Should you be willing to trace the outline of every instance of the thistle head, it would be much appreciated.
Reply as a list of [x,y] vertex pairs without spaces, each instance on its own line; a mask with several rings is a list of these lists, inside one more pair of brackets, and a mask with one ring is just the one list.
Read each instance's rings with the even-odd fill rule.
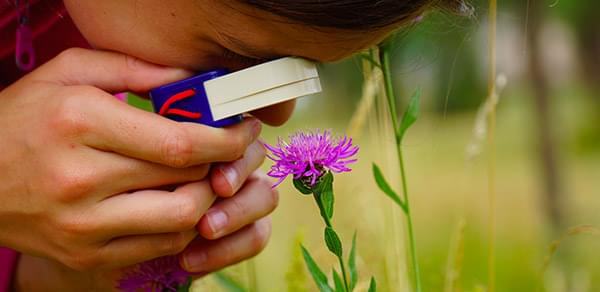
[[192,275],[180,267],[177,256],[167,256],[145,262],[138,265],[121,279],[118,284],[117,288],[122,291],[131,292],[143,291],[148,292],[180,291],[181,286],[190,285]]
[[359,147],[352,144],[352,139],[345,136],[334,138],[330,131],[318,131],[297,132],[289,136],[289,142],[279,138],[277,145],[271,145],[265,144],[266,149],[270,152],[267,157],[275,162],[268,174],[270,176],[278,179],[274,187],[280,184],[290,175],[296,180],[302,181],[307,187],[311,188],[315,186],[320,178],[329,171],[336,173],[347,172],[351,171],[348,165],[357,161],[354,157],[359,151]]

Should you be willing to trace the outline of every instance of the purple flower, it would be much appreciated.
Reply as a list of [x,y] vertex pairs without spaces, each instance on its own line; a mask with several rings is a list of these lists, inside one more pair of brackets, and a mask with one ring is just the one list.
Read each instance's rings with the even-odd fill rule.
[[117,288],[126,292],[135,292],[139,291],[152,292],[175,291],[181,286],[187,284],[188,280],[192,275],[181,268],[177,256],[167,256],[148,261],[140,264],[119,281]]
[[318,179],[328,171],[339,173],[352,171],[346,165],[356,162],[358,159],[351,159],[359,150],[358,146],[352,146],[352,139],[345,136],[334,139],[329,131],[322,132],[318,131],[298,132],[289,136],[289,143],[285,142],[280,137],[276,146],[264,145],[271,153],[266,156],[275,162],[268,174],[269,176],[280,179],[274,186],[275,187],[283,182],[287,176],[292,175],[295,180],[301,179],[307,186],[314,187]]

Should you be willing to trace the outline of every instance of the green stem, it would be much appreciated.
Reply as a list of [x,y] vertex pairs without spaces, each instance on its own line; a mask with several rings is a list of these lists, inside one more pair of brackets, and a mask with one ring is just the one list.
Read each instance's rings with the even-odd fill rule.
[[379,50],[379,55],[383,72],[384,79],[385,83],[385,89],[387,97],[388,105],[390,112],[393,126],[395,133],[395,137],[397,134],[397,129],[399,128],[397,111],[396,108],[396,100],[393,88],[393,84],[390,65],[390,58],[389,53],[385,47],[386,46],[381,46]]
[[393,125],[396,145],[400,168],[405,207],[405,214],[407,218],[407,225],[409,240],[411,263],[412,261],[415,292],[421,292],[421,282],[420,271],[417,259],[416,241],[413,227],[408,188],[405,170],[402,150],[401,145],[401,140],[399,136],[399,127],[396,106],[396,99],[393,88],[393,83],[390,65],[390,56],[388,51],[385,46],[380,46],[380,55],[381,65],[383,69],[383,73],[387,98]]
[[318,206],[320,213],[320,214],[324,221],[326,225],[327,226],[333,228],[332,225],[332,224],[329,218],[324,210],[324,206],[322,204],[320,199],[320,195],[318,193],[314,193],[313,196]]
[[403,156],[400,144],[397,145],[400,166],[401,170],[401,174],[403,189],[405,196],[405,201],[407,222],[409,238],[410,242],[410,249],[411,259],[414,270],[415,291],[420,292],[421,290],[421,284],[419,264],[417,259],[416,240],[413,229],[412,217],[411,212],[406,176],[404,167]]
[[[320,211],[321,216],[325,222],[326,226],[334,230],[333,226],[330,219],[324,210],[324,206],[322,204],[318,193],[314,192],[313,196],[317,204]],[[339,262],[346,291],[350,292],[349,285],[348,283],[346,269],[344,263],[343,258],[337,255],[336,256]]]
[[342,274],[346,291],[351,292],[350,289],[350,287],[347,280],[347,275],[344,263],[342,258],[340,257],[338,257],[338,258],[342,272]]

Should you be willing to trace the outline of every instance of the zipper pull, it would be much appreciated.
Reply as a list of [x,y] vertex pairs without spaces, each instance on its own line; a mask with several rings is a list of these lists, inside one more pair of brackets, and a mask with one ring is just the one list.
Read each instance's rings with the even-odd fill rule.
[[[35,62],[35,53],[33,45],[33,35],[31,30],[28,25],[28,21],[27,10],[24,15],[20,10],[19,13],[19,25],[16,31],[16,37],[15,58],[16,64],[19,69],[26,72],[30,71],[34,68]],[[28,10],[29,3],[26,3],[25,9]],[[21,7],[17,7],[18,11]]]

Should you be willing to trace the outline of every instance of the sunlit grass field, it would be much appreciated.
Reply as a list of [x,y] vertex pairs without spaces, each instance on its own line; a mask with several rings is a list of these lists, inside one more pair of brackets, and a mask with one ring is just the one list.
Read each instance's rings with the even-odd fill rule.
[[[422,117],[410,131],[404,145],[409,183],[414,211],[418,251],[425,291],[475,291],[484,291],[487,280],[487,223],[488,201],[485,145],[481,145],[482,154],[468,159],[466,150],[473,136],[475,112],[441,115],[425,107]],[[497,235],[497,291],[536,291],[544,281],[547,291],[566,291],[568,281],[572,291],[600,291],[600,237],[586,234],[570,237],[563,241],[545,274],[540,273],[551,242],[567,231],[567,227],[552,228],[546,215],[535,145],[535,129],[532,122],[532,108],[526,91],[508,89],[498,108],[497,161],[498,230]],[[340,232],[345,246],[349,246],[354,231],[358,232],[358,251],[361,280],[358,291],[366,291],[369,277],[375,275],[382,291],[410,291],[402,217],[394,205],[377,189],[371,174],[371,163],[376,161],[385,167],[395,161],[392,141],[385,141],[373,131],[375,117],[369,117],[355,142],[361,146],[360,158],[352,173],[337,176],[335,184],[336,199],[334,223]],[[312,198],[299,195],[287,181],[280,188],[280,205],[273,215],[272,239],[266,250],[253,261],[224,272],[250,291],[316,291],[316,287],[304,267],[298,248],[300,241],[310,250],[322,267],[334,267],[335,261],[322,243],[322,223]],[[556,93],[556,121],[560,152],[559,158],[564,189],[562,208],[566,216],[566,226],[589,225],[600,226],[600,156],[597,152],[581,154],[576,151],[576,132],[586,108],[585,99],[563,93]],[[324,94],[302,100],[293,118],[282,128],[265,128],[262,139],[273,144],[276,138],[300,129],[332,129],[345,134],[360,93],[328,90],[326,86]],[[228,291],[213,278],[209,277],[194,284],[196,291]],[[423,103],[427,105],[431,97],[424,88]],[[387,166],[388,176],[398,171]],[[453,277],[457,278],[452,286],[446,284]],[[264,166],[265,171],[270,165],[268,160]]]
[[[566,218],[565,226],[556,229],[550,225],[544,206],[540,167],[537,161],[536,134],[530,92],[509,86],[499,104],[497,121],[497,239],[496,243],[497,291],[541,291],[543,281],[547,291],[600,291],[600,236],[583,234],[567,238],[562,242],[544,275],[542,268],[552,242],[567,232],[568,227],[583,225],[600,226],[600,150],[581,152],[578,143],[578,131],[593,113],[577,86],[554,93],[554,122],[559,150],[559,162],[563,192],[561,206]],[[416,231],[418,251],[425,291],[484,291],[487,283],[488,204],[485,144],[480,145],[481,154],[472,158],[467,155],[467,146],[472,142],[476,111],[442,114],[432,110],[432,95],[427,88],[423,88],[423,112],[415,127],[410,130],[404,144],[406,162]],[[344,242],[344,246],[349,247],[354,231],[358,233],[358,264],[362,282],[358,284],[359,291],[366,291],[371,274],[377,278],[381,291],[410,291],[410,269],[407,265],[403,217],[395,205],[378,190],[371,175],[371,166],[374,161],[383,167],[388,176],[397,176],[392,137],[381,136],[377,117],[369,116],[359,131],[355,131],[355,142],[362,148],[352,173],[336,176],[335,188],[336,196],[334,223]],[[335,265],[335,258],[330,255],[322,243],[322,222],[312,199],[296,192],[289,181],[280,186],[280,205],[273,215],[272,239],[266,250],[254,260],[226,270],[223,274],[231,277],[248,291],[317,291],[305,268],[298,249],[300,242],[308,248],[326,271]],[[301,100],[292,119],[282,128],[264,128],[262,139],[268,143],[276,143],[276,138],[301,129],[331,129],[343,134],[349,131],[349,124],[360,98],[360,69],[355,60],[323,68],[324,93]],[[195,283],[195,291],[240,291],[226,288],[210,275]],[[401,95],[407,97],[411,89],[407,88]],[[271,164],[267,160],[263,167],[266,171]]]

